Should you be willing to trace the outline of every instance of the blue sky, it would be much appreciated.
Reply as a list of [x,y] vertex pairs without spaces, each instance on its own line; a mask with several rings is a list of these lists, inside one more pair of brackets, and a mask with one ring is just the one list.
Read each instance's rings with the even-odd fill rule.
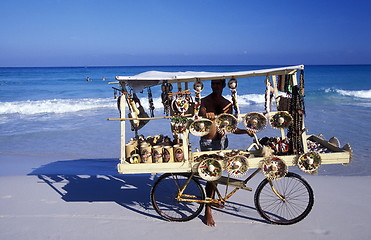
[[308,1],[278,0],[185,0],[103,0],[99,1],[89,0],[1,0],[0,5],[0,67],[15,66],[119,66],[142,65],[217,65],[230,64],[253,65],[275,64],[280,65],[295,64],[371,64],[371,0],[361,0],[314,0]]

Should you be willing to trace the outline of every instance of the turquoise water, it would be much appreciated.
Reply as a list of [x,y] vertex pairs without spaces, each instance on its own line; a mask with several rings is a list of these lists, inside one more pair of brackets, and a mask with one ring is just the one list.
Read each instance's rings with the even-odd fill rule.
[[[106,121],[111,117],[119,117],[112,87],[107,83],[114,80],[117,75],[134,75],[148,70],[167,71],[198,71],[225,72],[241,71],[275,67],[275,66],[156,66],[154,67],[95,67],[53,68],[0,68],[0,163],[5,164],[20,158],[26,161],[30,157],[38,156],[57,160],[71,160],[87,158],[119,158],[119,123],[115,121]],[[319,174],[338,175],[371,175],[371,164],[368,158],[371,139],[369,132],[371,119],[371,65],[353,65],[351,66],[305,66],[305,86],[306,124],[309,134],[323,134],[327,139],[333,136],[338,137],[342,145],[349,142],[354,150],[353,162],[346,167],[340,165],[324,166]],[[240,79],[238,92],[241,112],[264,111],[264,78],[252,78],[247,81]],[[161,133],[170,136],[169,123],[165,120],[150,121],[140,132],[146,136]],[[246,136],[230,135],[230,147],[245,148],[252,141]],[[159,97],[160,87],[155,87],[151,89],[155,98],[156,116],[164,114]],[[278,132],[268,127],[265,131],[259,133],[259,137],[269,136]],[[144,106],[148,106],[146,92],[139,95]],[[202,93],[205,97],[211,91],[207,83]],[[197,138],[192,136],[192,147],[198,147]],[[230,95],[229,89],[225,89],[224,95]],[[93,81],[85,81],[88,76]]]

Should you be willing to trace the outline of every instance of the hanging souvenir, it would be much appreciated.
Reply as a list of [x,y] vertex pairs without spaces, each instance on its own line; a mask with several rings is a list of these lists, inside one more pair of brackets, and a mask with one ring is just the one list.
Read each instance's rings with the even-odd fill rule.
[[267,120],[265,116],[263,114],[256,112],[252,112],[247,114],[246,113],[244,120],[244,124],[247,129],[256,133],[261,131],[265,128],[267,124]]
[[201,161],[198,167],[198,173],[201,178],[207,181],[215,181],[219,179],[221,177],[222,173],[222,167],[220,163],[218,161],[211,158],[209,158],[205,160]]
[[202,82],[200,81],[196,81],[193,86],[195,93],[195,100],[194,115],[194,119],[198,119],[199,112],[201,107],[201,91],[203,90],[204,86]]
[[114,99],[117,99],[117,89],[114,88]]
[[304,126],[304,118],[305,110],[304,101],[302,97],[299,93],[299,89],[298,86],[294,86],[293,89],[292,97],[290,103],[290,114],[293,118],[292,124],[289,125],[287,136],[290,140],[291,146],[290,152],[294,154],[300,154],[304,153],[303,141],[302,140],[302,135],[305,131]]
[[265,98],[265,109],[266,113],[269,113],[271,110],[272,94],[272,89],[269,77],[268,76],[265,80],[266,85]]
[[126,100],[128,104],[128,107],[130,111],[130,113],[128,113],[128,117],[133,119],[131,121],[130,119],[131,126],[131,130],[133,131],[137,131],[147,124],[150,120],[138,120],[138,118],[148,118],[148,114],[145,112],[143,107],[141,104],[140,100],[135,93],[131,94],[126,91],[125,92],[126,96]]
[[212,121],[208,119],[197,119],[191,123],[189,127],[190,133],[191,133],[196,136],[204,136],[208,134],[209,134],[212,125]]
[[299,92],[301,96],[304,96],[305,93],[304,88],[304,70],[301,70],[300,75],[299,88]]
[[172,107],[174,112],[178,112],[182,114],[183,114],[188,110],[189,106],[189,102],[186,97],[185,95],[178,95],[173,101]]
[[150,88],[149,86],[147,90],[148,92],[149,108],[150,112],[150,116],[153,117],[154,117],[154,109],[155,109],[153,101],[152,93]]
[[237,128],[237,124],[238,124],[236,117],[231,114],[225,113],[219,114],[216,118],[215,122],[217,130],[220,134],[224,135],[229,133],[233,133]]
[[285,92],[285,79],[284,81],[285,76],[283,75],[278,75],[277,78],[277,87],[278,91]]
[[193,87],[195,92],[200,92],[204,89],[204,85],[201,81],[197,81],[195,82]]
[[168,117],[170,114],[170,107],[172,100],[171,92],[173,88],[172,84],[168,83],[163,83],[161,88],[162,90],[162,92],[161,97],[164,108],[164,115],[165,113]]
[[291,94],[292,92],[293,82],[292,75],[285,75],[285,92]]
[[285,177],[288,171],[288,168],[285,162],[281,159],[277,157],[273,156],[272,157],[268,157],[264,159],[260,162],[260,167],[264,176],[270,181],[277,180],[281,178]]
[[311,174],[316,174],[321,164],[321,158],[319,154],[317,152],[311,151],[312,152],[308,152],[301,155],[300,156],[297,161],[297,165],[301,171]]
[[176,94],[172,94],[172,95],[176,95],[173,99],[171,104],[171,108],[173,112],[170,114],[175,115],[184,115],[190,111],[193,110],[194,103],[191,96],[190,97],[190,93],[188,93],[189,89],[187,90],[186,90]]
[[292,116],[287,112],[284,111],[280,111],[273,115],[270,119],[270,123],[273,128],[288,128],[292,122],[293,120]]
[[171,128],[172,132],[177,134],[178,133],[182,133],[187,129],[188,123],[188,119],[184,117],[174,117],[172,118],[171,119]]
[[228,86],[231,91],[231,94],[232,100],[235,116],[236,116],[238,121],[240,121],[239,118],[240,111],[239,110],[239,106],[237,100],[237,89],[238,83],[236,79],[235,78],[231,78],[228,82]]
[[226,163],[225,168],[229,174],[233,177],[240,177],[246,174],[249,168],[248,161],[248,160],[245,156],[239,155],[229,158]]
[[228,82],[228,86],[230,89],[231,90],[236,90],[238,85],[238,83],[236,79],[235,78],[231,78]]

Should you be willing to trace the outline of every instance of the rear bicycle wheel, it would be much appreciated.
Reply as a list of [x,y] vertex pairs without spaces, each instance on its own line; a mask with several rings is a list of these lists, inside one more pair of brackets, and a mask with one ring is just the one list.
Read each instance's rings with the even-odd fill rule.
[[269,222],[274,224],[287,225],[297,223],[306,217],[311,210],[314,203],[314,197],[313,190],[307,182],[297,174],[289,172],[284,178],[272,182],[274,187],[283,198],[278,197],[273,191],[269,182],[266,178],[260,183],[255,193],[254,199],[256,208],[260,215]]
[[192,177],[182,196],[183,199],[193,201],[179,201],[176,199],[180,190],[181,190],[190,176],[189,174],[165,174],[160,176],[153,186],[151,192],[151,198],[152,204],[157,213],[165,219],[172,221],[188,221],[198,216],[201,212],[204,206],[204,203],[194,201],[200,201],[205,200],[205,194],[203,188],[197,179],[193,178]]

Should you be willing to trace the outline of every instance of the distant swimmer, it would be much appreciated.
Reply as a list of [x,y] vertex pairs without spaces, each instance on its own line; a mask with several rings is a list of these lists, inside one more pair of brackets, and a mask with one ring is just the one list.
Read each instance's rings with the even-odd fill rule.
[[88,77],[87,76],[86,81],[92,81],[90,77]]
[[105,81],[107,79],[104,77],[102,77],[102,81]]

